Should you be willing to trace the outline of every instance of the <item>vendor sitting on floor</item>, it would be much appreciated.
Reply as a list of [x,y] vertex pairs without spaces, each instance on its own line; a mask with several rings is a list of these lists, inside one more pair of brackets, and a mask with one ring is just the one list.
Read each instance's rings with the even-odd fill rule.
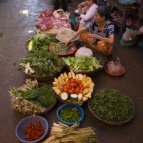
[[80,39],[87,44],[94,50],[104,55],[104,56],[108,56],[108,55],[112,54],[113,45],[114,41],[114,26],[111,22],[107,20],[110,15],[110,11],[108,7],[106,6],[101,6],[96,9],[96,12],[93,20],[88,22],[85,26],[79,29],[69,40],[65,42],[65,46],[66,45],[73,39],[79,35],[80,35]]

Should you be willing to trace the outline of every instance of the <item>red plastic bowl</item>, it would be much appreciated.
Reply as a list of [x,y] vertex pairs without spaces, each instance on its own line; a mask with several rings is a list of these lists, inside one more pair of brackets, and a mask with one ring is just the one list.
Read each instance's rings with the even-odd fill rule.
[[59,43],[60,42],[55,42],[57,43],[53,43],[53,44],[49,46],[49,51],[60,56],[66,56],[74,54],[77,49],[73,43],[72,47],[71,45],[72,51],[65,53],[60,53],[52,51],[52,46],[53,46]]
[[104,67],[104,69],[108,74],[112,76],[117,76],[115,77],[123,75],[125,73],[125,69],[122,65],[123,69],[123,72],[119,74],[114,74],[108,71],[107,68],[107,63]]

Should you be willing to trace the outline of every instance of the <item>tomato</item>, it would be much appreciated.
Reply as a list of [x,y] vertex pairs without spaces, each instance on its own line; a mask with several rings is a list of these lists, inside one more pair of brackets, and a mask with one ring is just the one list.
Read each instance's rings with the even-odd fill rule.
[[68,90],[69,95],[70,94],[73,94],[73,91],[72,90]]
[[74,87],[74,83],[71,83],[71,87]]
[[78,85],[77,83],[74,83],[74,84],[75,89]]
[[80,90],[77,86],[75,93],[76,91],[76,94],[79,94]]
[[81,84],[81,80],[77,80],[77,83],[80,84]]
[[67,86],[67,89],[71,89],[71,88],[70,84],[67,84],[66,88]]
[[83,90],[80,90],[80,93],[83,93]]
[[79,88],[82,90],[84,90],[84,86],[83,86]]
[[69,79],[67,82],[67,84],[71,83]]
[[79,87],[83,87],[83,86],[80,82]]
[[76,91],[76,89],[72,87],[72,89],[71,89],[74,94]]
[[65,87],[63,91],[65,92],[68,92],[68,89],[66,88]]

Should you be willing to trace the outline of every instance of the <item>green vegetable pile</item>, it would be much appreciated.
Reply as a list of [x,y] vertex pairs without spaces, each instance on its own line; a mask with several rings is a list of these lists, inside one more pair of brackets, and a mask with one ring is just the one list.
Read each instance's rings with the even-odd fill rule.
[[41,51],[36,51],[32,53],[25,57],[21,58],[20,64],[18,68],[18,69],[24,72],[25,70],[25,64],[29,63],[31,68],[34,70],[34,73],[30,73],[30,71],[28,71],[28,74],[32,74],[41,76],[46,77],[51,77],[55,76],[55,74],[59,73],[64,66],[64,64],[63,60],[56,55],[52,53],[43,51],[44,50],[39,50]]
[[40,87],[37,80],[26,79],[26,83],[22,86],[16,89],[17,88],[10,89],[9,92],[11,96],[11,103],[12,107],[16,109],[16,110],[25,114],[33,115],[34,114],[41,113],[45,112],[45,111],[56,103],[57,99],[56,99],[54,91],[53,91],[51,86],[44,85]]
[[68,65],[70,69],[74,71],[75,73],[84,72],[90,72],[95,71],[99,69],[102,69],[103,67],[100,63],[100,61],[95,57],[79,56],[81,57],[69,57],[65,58],[65,57],[62,58],[64,62]]
[[61,110],[61,111],[59,115],[61,119],[67,122],[77,122],[81,117],[80,113],[75,109],[69,108],[68,108]]
[[33,89],[26,92],[21,93],[21,96],[27,100],[38,106],[40,106],[46,108],[50,107],[52,104],[56,102],[56,98],[54,93],[52,89],[52,87],[45,85],[39,88]]
[[98,90],[94,95],[89,101],[89,105],[92,111],[98,116],[105,121],[117,123],[123,123],[133,117],[133,116],[135,112],[133,104],[131,100],[126,96],[122,93],[120,91],[107,89],[102,89],[104,90]]
[[29,51],[44,50],[48,50],[48,45],[49,47],[52,43],[57,41],[56,38],[49,36],[51,35],[45,34],[38,34],[36,35],[31,38],[29,44],[28,42],[28,47],[27,47]]

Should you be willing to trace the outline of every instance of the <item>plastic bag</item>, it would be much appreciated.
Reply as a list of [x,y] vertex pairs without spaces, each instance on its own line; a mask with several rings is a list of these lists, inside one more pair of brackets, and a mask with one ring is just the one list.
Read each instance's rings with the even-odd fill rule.
[[143,34],[143,25],[139,28],[138,32],[139,36],[141,34]]
[[132,29],[126,28],[126,30],[122,36],[122,38],[123,42],[128,43],[133,42],[137,40],[137,34],[138,32],[137,31]]
[[84,56],[93,57],[93,53],[91,49],[87,48],[85,46],[80,48],[76,51],[75,56],[75,57]]

